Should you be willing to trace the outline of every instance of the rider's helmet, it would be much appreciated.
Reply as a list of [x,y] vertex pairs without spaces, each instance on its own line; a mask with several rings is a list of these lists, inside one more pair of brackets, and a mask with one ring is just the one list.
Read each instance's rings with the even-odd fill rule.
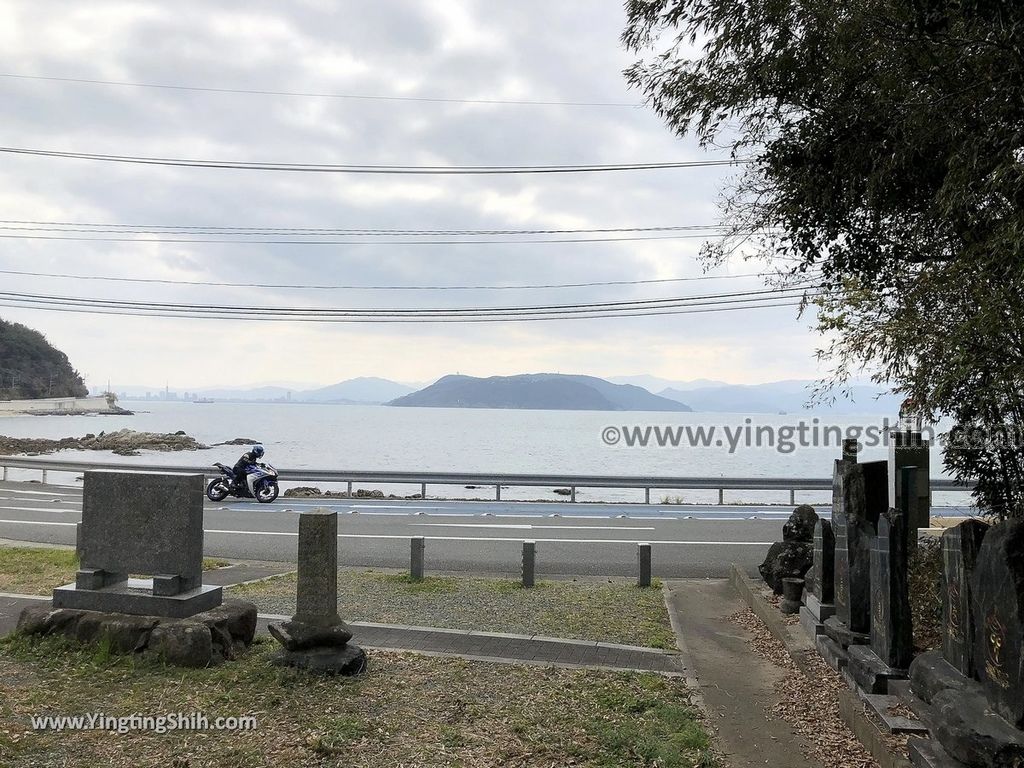
[[265,450],[263,444],[257,444],[252,447],[251,452],[255,459],[261,458],[264,454]]

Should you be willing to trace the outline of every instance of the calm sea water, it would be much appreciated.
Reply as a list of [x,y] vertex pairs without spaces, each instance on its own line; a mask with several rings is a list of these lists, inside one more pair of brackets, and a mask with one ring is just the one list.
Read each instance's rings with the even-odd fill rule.
[[[787,427],[802,422],[822,429],[830,424],[841,428],[881,426],[884,416],[876,414],[834,416],[810,412],[792,415],[554,411],[413,408],[304,404],[171,403],[130,401],[123,404],[137,413],[133,416],[0,417],[0,435],[56,438],[128,428],[142,431],[171,432],[182,430],[207,445],[243,436],[261,441],[267,448],[267,459],[278,467],[386,471],[444,471],[563,474],[772,477],[827,477],[840,450],[833,439],[830,445],[799,447],[787,454],[768,446],[738,448],[735,452],[713,447],[627,447],[623,441],[611,447],[601,438],[606,427],[663,426],[714,426],[719,437],[724,429]],[[193,465],[234,461],[245,447],[221,446],[198,452],[168,453],[145,452],[141,457],[121,458],[105,452],[84,452],[98,460]],[[642,491],[583,491],[579,499],[642,500]],[[688,492],[684,494],[668,490],[652,492],[652,502],[681,495],[690,502],[712,501],[715,493]],[[515,489],[502,495],[508,498],[556,498],[549,489]],[[756,499],[737,493],[727,494],[728,500],[788,501],[788,494],[755,493]],[[491,490],[438,489],[437,495],[490,495]],[[886,455],[885,447],[865,448],[861,460],[883,459]],[[932,476],[941,476],[941,459],[933,448]],[[415,493],[419,488],[378,486],[388,492]],[[825,494],[804,494],[808,501],[824,500]],[[80,452],[64,452],[58,456],[76,456]]]

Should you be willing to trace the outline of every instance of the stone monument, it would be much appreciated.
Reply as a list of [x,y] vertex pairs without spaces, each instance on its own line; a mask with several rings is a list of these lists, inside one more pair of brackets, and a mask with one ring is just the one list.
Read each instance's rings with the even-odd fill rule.
[[890,440],[888,464],[889,468],[888,508],[903,509],[901,498],[901,491],[897,483],[898,474],[903,467],[912,466],[917,468],[917,475],[914,488],[909,491],[913,500],[908,509],[910,514],[908,530],[911,545],[917,547],[917,529],[930,527],[930,491],[929,464],[930,458],[928,441],[924,440],[920,431],[901,430],[890,432]]
[[337,542],[338,520],[336,512],[320,508],[300,514],[299,522],[296,612],[291,620],[268,625],[269,632],[285,647],[273,659],[275,664],[295,667],[322,674],[356,675],[365,670],[367,662],[364,649],[348,643],[353,634],[337,612]]
[[834,569],[835,541],[831,521],[820,519],[815,525],[813,537],[813,562],[809,577],[810,590],[805,592],[805,604],[800,612],[801,624],[812,638],[821,633],[823,623],[835,614],[834,597]]
[[[202,475],[135,473],[90,470],[85,472],[80,540],[81,562],[75,582],[55,589],[53,593],[53,607],[143,615],[183,618],[215,608],[222,603],[222,588],[202,585],[204,479]],[[144,574],[151,578],[129,578],[128,573]]]

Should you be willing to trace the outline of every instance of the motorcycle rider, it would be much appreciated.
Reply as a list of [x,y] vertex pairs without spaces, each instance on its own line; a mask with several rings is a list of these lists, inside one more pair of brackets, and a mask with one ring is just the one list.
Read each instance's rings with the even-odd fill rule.
[[236,489],[244,486],[251,467],[257,463],[264,455],[265,452],[263,444],[255,444],[250,450],[242,455],[233,467],[233,483]]

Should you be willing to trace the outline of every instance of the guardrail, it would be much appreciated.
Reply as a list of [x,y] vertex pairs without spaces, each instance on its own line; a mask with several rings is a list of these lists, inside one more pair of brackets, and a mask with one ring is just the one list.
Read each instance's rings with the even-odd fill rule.
[[[764,490],[789,491],[791,504],[795,503],[795,493],[799,491],[832,490],[832,480],[827,478],[714,477],[616,476],[411,472],[327,470],[323,469],[278,469],[281,481],[345,484],[351,497],[354,484],[380,483],[399,485],[420,485],[421,498],[426,499],[428,485],[494,486],[496,500],[501,501],[501,487],[536,487],[569,488],[570,501],[575,502],[577,488],[643,489],[645,493],[645,503],[650,504],[650,490],[718,490],[718,504],[724,504],[725,490]],[[191,473],[214,477],[220,473],[210,466],[192,466],[70,461],[24,457],[0,456],[0,480],[8,480],[8,468],[41,471],[43,483],[47,481],[48,472],[78,472],[95,469],[101,470]],[[931,491],[971,491],[971,486],[945,479],[931,479]]]

